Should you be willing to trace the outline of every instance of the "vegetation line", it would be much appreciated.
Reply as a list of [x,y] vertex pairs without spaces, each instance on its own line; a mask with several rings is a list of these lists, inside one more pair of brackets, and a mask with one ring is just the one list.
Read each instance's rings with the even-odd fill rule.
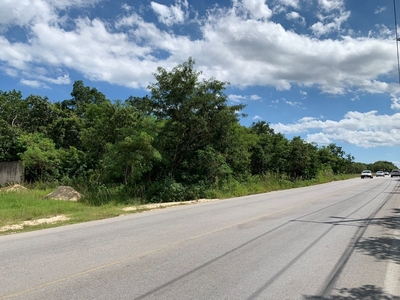
[[37,190],[51,189],[60,185],[71,186],[85,196],[82,201],[86,205],[95,207],[113,204],[117,205],[175,202],[206,198],[225,198],[320,183],[353,176],[365,169],[389,171],[397,168],[392,162],[380,161],[373,164],[354,162],[354,157],[333,143],[323,146],[307,142],[298,136],[288,139],[283,134],[275,132],[267,121],[259,121],[247,127],[240,124],[245,116],[243,104],[229,103],[225,90],[228,84],[214,78],[202,79],[201,73],[195,70],[195,60],[191,58],[169,71],[159,67],[154,75],[154,83],[148,86],[149,95],[142,97],[131,96],[125,100],[110,100],[98,90],[84,85],[83,81],[76,81],[73,85],[70,99],[57,102],[34,94],[24,98],[20,91],[0,91],[0,162],[21,161],[24,171],[24,185]]

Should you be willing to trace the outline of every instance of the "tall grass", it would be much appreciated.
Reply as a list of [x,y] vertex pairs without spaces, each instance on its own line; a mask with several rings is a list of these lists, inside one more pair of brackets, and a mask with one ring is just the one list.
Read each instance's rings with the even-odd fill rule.
[[288,177],[275,174],[271,174],[252,176],[245,180],[240,182],[234,179],[223,182],[220,186],[212,188],[208,192],[218,198],[227,198],[274,191],[308,186],[325,183],[337,180],[343,180],[353,178],[359,175],[347,174],[334,175],[333,172],[325,171],[320,173],[317,177],[311,180],[290,180]]
[[[82,202],[75,202],[47,199],[42,198],[55,189],[36,190],[30,190],[6,192],[0,192],[0,227],[12,224],[19,224],[26,221],[52,217],[58,215],[66,215],[70,220],[64,223],[75,223],[112,217],[120,215],[123,211],[120,209],[124,206],[113,203],[101,206],[95,206]],[[57,226],[60,224],[43,224],[39,226],[35,226],[35,228],[44,228]],[[33,227],[25,227],[24,231],[33,229]],[[0,229],[0,234],[3,232]]]

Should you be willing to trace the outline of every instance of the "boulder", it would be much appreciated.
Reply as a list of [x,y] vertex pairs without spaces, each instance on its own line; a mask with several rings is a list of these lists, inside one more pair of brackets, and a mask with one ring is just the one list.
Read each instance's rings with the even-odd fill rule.
[[22,186],[23,185],[16,184],[11,186],[5,187],[0,189],[0,192],[15,192],[24,191],[28,189]]
[[78,201],[83,195],[78,192],[71,187],[69,186],[59,186],[56,190],[49,194],[43,197],[46,199],[62,200],[67,201]]

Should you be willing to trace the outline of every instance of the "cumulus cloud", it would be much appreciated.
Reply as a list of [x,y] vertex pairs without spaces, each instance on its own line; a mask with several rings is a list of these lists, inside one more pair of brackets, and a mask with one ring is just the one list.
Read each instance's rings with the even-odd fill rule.
[[279,4],[297,9],[300,7],[300,0],[278,0]]
[[[263,0],[236,0],[228,7],[212,7],[193,24],[201,35],[195,39],[185,34],[163,30],[161,25],[185,24],[188,20],[188,0],[180,0],[169,6],[152,1],[149,7],[158,15],[159,23],[150,22],[133,9],[122,6],[119,18],[113,21],[85,16],[67,16],[70,26],[66,27],[60,11],[67,8],[94,5],[99,1],[69,0],[22,0],[18,2],[7,0],[2,5],[0,21],[3,26],[25,26],[27,41],[12,41],[0,35],[0,61],[4,72],[32,80],[24,75],[31,73],[34,77],[38,66],[44,67],[48,71],[41,80],[50,84],[46,78],[53,78],[55,82],[67,83],[67,80],[56,80],[60,76],[75,71],[90,79],[135,88],[145,88],[153,79],[152,73],[160,66],[170,69],[190,57],[196,58],[197,66],[206,78],[214,77],[220,80],[230,82],[232,86],[244,87],[256,85],[274,87],[278,90],[289,90],[295,85],[319,88],[323,93],[340,94],[357,91],[372,93],[395,92],[395,87],[378,79],[394,71],[393,59],[393,41],[385,37],[354,37],[343,35],[337,39],[318,39],[286,29],[280,24],[271,19],[273,9]],[[341,29],[341,24],[352,14],[345,11],[343,1],[318,0],[322,26],[315,26],[315,32],[319,35]],[[295,0],[279,0],[277,4],[297,8],[300,2]],[[297,17],[296,13],[291,13],[290,17]],[[54,68],[61,71],[54,72]]]
[[233,102],[240,103],[248,101],[261,100],[261,97],[257,95],[249,95],[251,96],[245,95],[240,95],[230,94],[229,96],[228,94],[228,99]]
[[54,22],[59,18],[58,11],[68,8],[75,8],[91,6],[102,0],[18,0],[18,2],[11,0],[3,0],[1,4],[0,17],[0,26],[12,26],[10,25],[26,26],[41,22]]
[[400,112],[393,115],[378,115],[376,111],[371,111],[364,113],[352,111],[346,114],[343,119],[339,121],[327,120],[323,120],[311,117],[302,118],[297,123],[291,124],[271,124],[271,127],[278,132],[296,134],[312,131],[321,131],[317,133],[308,133],[306,140],[312,142],[319,144],[329,143],[338,141],[356,145],[363,148],[371,148],[381,146],[400,146]]
[[301,16],[298,12],[293,11],[291,12],[286,14],[286,18],[289,20],[294,20],[299,22],[300,24],[305,25],[306,23],[305,18]]
[[272,14],[271,10],[265,2],[265,0],[243,0],[243,7],[246,9],[257,19],[269,18]]
[[400,98],[399,96],[395,94],[391,94],[391,99],[392,103],[391,105],[391,109],[396,110],[400,110]]
[[335,10],[343,10],[344,6],[344,0],[318,0],[318,3],[322,10],[329,12]]
[[154,1],[150,2],[151,7],[157,15],[160,22],[166,24],[164,25],[170,26],[174,24],[183,24],[186,19],[188,15],[187,10],[189,6],[187,0],[178,0],[175,5],[165,6],[167,5],[160,4]]
[[341,30],[342,24],[348,20],[350,16],[350,12],[344,12],[337,15],[333,15],[329,17],[325,18],[323,22],[321,21],[313,24],[310,28],[315,35],[319,37],[323,35],[325,35],[329,34],[333,32],[340,32]]
[[319,37],[334,33],[343,34],[342,25],[350,19],[351,12],[345,10],[345,5],[343,0],[318,0],[319,11],[317,15],[320,20],[309,27],[315,36]]

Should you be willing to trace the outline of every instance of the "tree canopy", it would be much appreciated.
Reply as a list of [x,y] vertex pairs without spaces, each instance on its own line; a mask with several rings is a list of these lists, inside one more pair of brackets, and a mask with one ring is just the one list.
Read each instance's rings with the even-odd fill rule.
[[84,85],[83,81],[76,81],[73,85],[70,99],[55,103],[46,97],[30,95],[24,99],[21,93],[14,90],[7,92],[0,91],[0,161],[10,161],[21,160],[25,166],[25,178],[30,181],[49,181],[82,180],[102,185],[119,185],[139,188],[150,198],[155,195],[168,194],[172,189],[176,194],[190,186],[212,186],[233,178],[237,180],[267,174],[275,174],[293,180],[313,179],[322,171],[329,170],[335,174],[360,172],[366,168],[388,171],[397,167],[392,163],[381,160],[372,164],[354,163],[354,157],[335,144],[320,147],[316,144],[308,143],[299,137],[288,139],[282,134],[274,131],[266,121],[259,121],[247,127],[240,124],[244,104],[229,105],[225,90],[228,84],[214,78],[204,79],[199,71],[195,71],[195,61],[191,58],[169,71],[159,67],[154,75],[155,82],[148,87],[149,94],[144,97],[131,96],[124,101],[112,101],[96,89]]

